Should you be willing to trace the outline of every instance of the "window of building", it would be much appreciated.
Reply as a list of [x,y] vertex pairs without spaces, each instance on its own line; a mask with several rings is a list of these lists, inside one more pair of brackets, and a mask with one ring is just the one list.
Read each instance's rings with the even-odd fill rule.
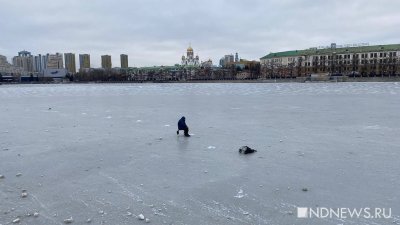
[[374,57],[377,58],[377,53],[374,53]]

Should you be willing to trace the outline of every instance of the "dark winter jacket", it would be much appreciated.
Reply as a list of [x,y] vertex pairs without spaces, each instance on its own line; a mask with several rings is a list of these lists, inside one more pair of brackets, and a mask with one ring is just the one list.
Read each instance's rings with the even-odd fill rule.
[[185,122],[185,117],[182,117],[178,122],[178,130],[184,130],[188,127],[187,126]]

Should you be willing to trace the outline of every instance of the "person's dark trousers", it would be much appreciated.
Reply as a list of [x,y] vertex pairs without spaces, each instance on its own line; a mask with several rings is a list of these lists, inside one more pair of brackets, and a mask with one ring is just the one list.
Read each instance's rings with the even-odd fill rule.
[[189,135],[190,137],[189,133],[189,129],[187,126],[184,130],[184,135],[188,137]]

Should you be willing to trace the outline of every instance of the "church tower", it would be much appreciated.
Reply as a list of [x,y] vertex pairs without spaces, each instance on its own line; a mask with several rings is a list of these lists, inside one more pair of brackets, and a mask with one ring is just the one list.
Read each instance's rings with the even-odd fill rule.
[[189,44],[189,47],[187,49],[187,58],[193,59],[194,58],[194,54],[193,49]]
[[198,54],[195,58],[194,53],[194,51],[190,44],[188,48],[187,47],[187,51],[186,58],[183,54],[182,59],[181,65],[186,66],[200,66],[200,60]]

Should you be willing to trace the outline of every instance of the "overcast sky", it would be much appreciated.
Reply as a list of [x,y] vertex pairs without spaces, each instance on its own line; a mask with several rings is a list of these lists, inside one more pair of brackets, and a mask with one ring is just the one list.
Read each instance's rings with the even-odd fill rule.
[[307,48],[315,46],[329,45],[332,41],[338,44],[365,43],[378,44],[400,43],[400,0],[231,0],[81,0],[0,0],[0,54],[7,56],[9,61],[19,51],[25,49],[36,55],[40,53],[71,52],[76,53],[77,59],[79,53],[87,53],[91,55],[92,67],[100,67],[100,55],[107,54],[112,55],[113,66],[120,66],[119,54],[124,53],[129,55],[129,66],[172,65],[179,62],[190,42],[195,52],[203,61],[211,58],[216,65],[223,55],[238,52],[241,58],[256,60],[270,52]]

